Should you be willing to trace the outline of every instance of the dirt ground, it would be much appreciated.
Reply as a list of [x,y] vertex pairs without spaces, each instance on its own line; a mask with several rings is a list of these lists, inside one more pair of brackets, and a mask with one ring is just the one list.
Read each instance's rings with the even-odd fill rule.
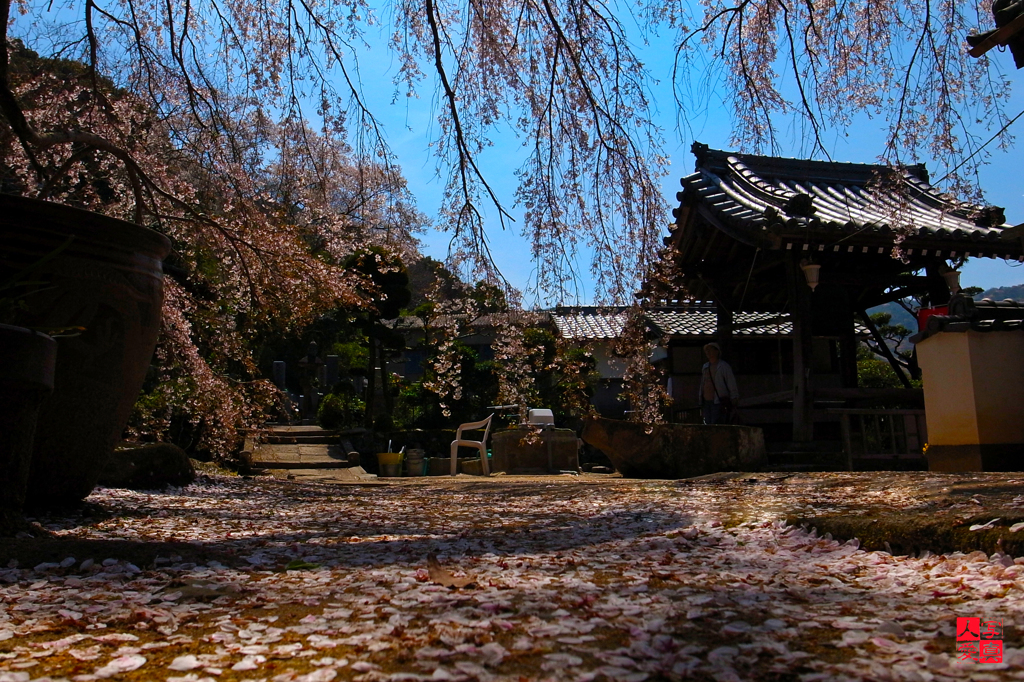
[[[1024,551],[1014,525],[1024,521],[1024,475],[906,473],[723,474],[680,481],[637,481],[601,475],[351,481],[205,476],[188,488],[159,491],[96,490],[80,510],[38,518],[35,536],[0,542],[0,682],[117,680],[320,682],[335,680],[733,680],[1024,679]],[[960,660],[955,640],[958,616],[1002,623],[1002,663]]]

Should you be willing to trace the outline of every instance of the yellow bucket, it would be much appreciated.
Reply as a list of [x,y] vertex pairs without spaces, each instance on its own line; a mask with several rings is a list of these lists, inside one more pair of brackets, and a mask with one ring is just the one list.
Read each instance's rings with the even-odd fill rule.
[[403,457],[403,453],[397,452],[387,452],[385,453],[377,453],[378,463],[380,465],[385,465],[389,464],[394,465],[401,464]]
[[403,453],[386,452],[388,453],[377,453],[379,468],[379,475],[383,477],[397,477],[401,476]]

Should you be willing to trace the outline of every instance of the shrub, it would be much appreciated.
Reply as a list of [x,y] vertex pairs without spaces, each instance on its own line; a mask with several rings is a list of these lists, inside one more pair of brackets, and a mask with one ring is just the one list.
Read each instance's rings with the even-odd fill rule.
[[335,393],[331,393],[325,396],[318,409],[317,420],[320,426],[326,429],[341,429],[350,428],[359,424],[362,418],[365,408],[363,401],[353,396]]

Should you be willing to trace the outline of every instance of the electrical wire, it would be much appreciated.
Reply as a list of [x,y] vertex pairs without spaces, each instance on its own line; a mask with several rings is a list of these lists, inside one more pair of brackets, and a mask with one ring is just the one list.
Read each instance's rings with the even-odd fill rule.
[[1023,110],[1009,121],[987,141],[955,167],[938,180],[931,184],[937,185],[949,177],[987,147],[993,141],[997,138],[1004,132],[1014,123],[1024,115],[1024,110]]

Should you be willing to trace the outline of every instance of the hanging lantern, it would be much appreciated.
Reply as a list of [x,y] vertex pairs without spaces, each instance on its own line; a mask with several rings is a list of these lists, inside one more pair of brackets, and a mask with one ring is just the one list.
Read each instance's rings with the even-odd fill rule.
[[800,265],[805,277],[808,286],[814,291],[819,283],[819,277],[821,265],[812,262],[804,261]]
[[955,295],[961,290],[960,281],[960,272],[955,270],[951,270],[941,274],[946,283],[951,295]]

